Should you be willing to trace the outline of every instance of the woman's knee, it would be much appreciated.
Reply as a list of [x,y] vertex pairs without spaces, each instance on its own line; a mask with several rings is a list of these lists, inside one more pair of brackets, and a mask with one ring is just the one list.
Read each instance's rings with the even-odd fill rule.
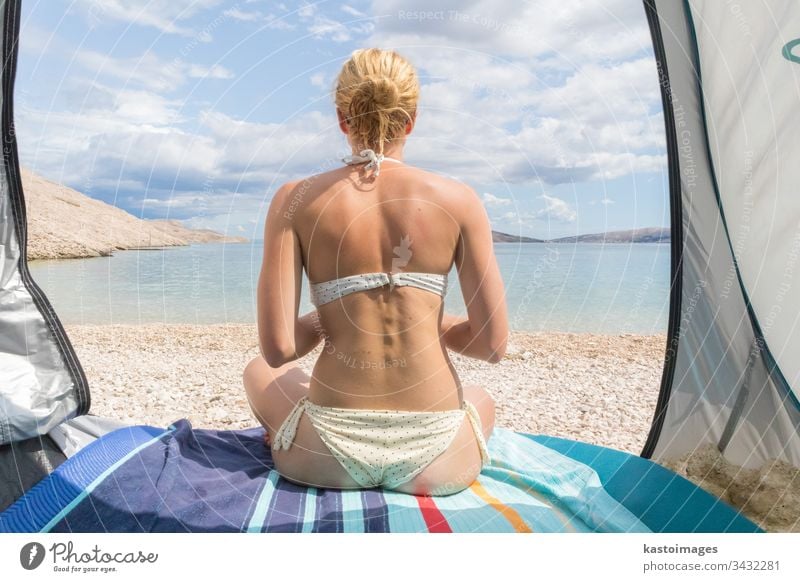
[[249,388],[257,383],[259,379],[264,379],[266,370],[264,369],[269,367],[260,355],[250,360],[244,368],[242,376],[244,386],[249,389]]
[[294,378],[294,370],[287,370],[283,373],[275,375],[271,373],[278,369],[270,369],[266,374],[258,369],[259,365],[255,364],[257,370],[255,379],[245,377],[246,394],[251,410],[256,418],[268,432],[276,430],[300,398],[307,394],[307,388]]
[[250,360],[243,370],[243,383],[248,392],[255,390],[263,390],[267,388],[269,384],[280,378],[290,372],[296,367],[296,363],[292,362],[286,364],[278,368],[273,368],[259,355]]

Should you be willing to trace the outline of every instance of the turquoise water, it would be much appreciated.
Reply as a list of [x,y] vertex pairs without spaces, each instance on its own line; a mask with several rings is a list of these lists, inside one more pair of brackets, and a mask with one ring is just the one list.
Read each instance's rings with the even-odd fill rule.
[[[112,257],[32,262],[29,267],[35,280],[45,291],[63,322],[67,324],[156,323],[253,323],[255,319],[255,290],[261,263],[262,247],[259,241],[245,244],[204,244],[145,251],[118,251]],[[665,244],[533,244],[497,243],[495,251],[506,287],[510,326],[513,330],[613,333],[666,333],[669,298],[670,246]],[[453,270],[446,305],[449,312],[466,314],[456,274]],[[301,312],[312,310],[304,278]]]

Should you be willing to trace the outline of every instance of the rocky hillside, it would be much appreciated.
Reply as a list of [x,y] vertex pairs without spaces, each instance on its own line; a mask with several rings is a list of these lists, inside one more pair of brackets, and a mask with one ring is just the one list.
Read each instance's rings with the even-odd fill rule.
[[573,243],[577,242],[588,243],[665,243],[670,241],[670,229],[662,227],[646,227],[636,229],[587,234],[575,236],[570,236],[547,240],[521,236],[512,235],[492,230],[493,242],[544,243]]
[[89,197],[75,190],[48,180],[23,168],[22,177],[28,224],[28,244],[27,251],[29,260],[45,259],[78,258],[111,255],[113,251],[146,247],[179,246],[204,242],[249,242],[244,237],[227,237],[214,231],[188,229],[175,220],[143,220],[119,208]]
[[647,227],[637,229],[606,232],[565,237],[555,239],[550,242],[575,242],[598,243],[658,243],[670,241],[670,229],[661,227]]
[[514,235],[492,230],[492,234],[493,242],[509,242],[528,243],[545,242],[541,239],[538,239],[529,237]]

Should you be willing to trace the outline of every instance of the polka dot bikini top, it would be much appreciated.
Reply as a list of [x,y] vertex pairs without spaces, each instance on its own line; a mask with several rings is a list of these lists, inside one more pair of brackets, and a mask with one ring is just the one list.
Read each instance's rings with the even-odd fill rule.
[[445,296],[447,289],[447,274],[442,274],[411,272],[377,272],[373,273],[359,274],[310,285],[312,303],[317,307],[355,292],[377,288],[388,284],[391,290],[396,286],[411,286]]
[[[447,290],[448,278],[447,274],[413,272],[373,272],[375,273],[358,274],[324,282],[310,284],[311,301],[317,307],[355,292],[367,290],[389,285],[391,290],[396,286],[409,286],[432,292],[444,296]],[[381,161],[388,159],[402,164],[401,160],[385,157],[381,154],[377,154],[371,149],[361,150],[360,155],[344,156],[343,161],[348,164],[355,164],[369,162],[364,169],[375,169],[375,176],[379,175]]]

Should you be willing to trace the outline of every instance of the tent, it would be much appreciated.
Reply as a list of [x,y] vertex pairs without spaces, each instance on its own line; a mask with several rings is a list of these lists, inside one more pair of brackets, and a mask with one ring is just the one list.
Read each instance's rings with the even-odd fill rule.
[[648,439],[640,456],[570,440],[498,429],[489,442],[493,462],[469,491],[442,498],[425,498],[387,492],[337,492],[295,486],[277,476],[260,441],[261,427],[240,431],[195,430],[183,419],[165,427],[130,426],[91,414],[89,385],[58,316],[27,270],[26,222],[13,122],[13,97],[20,0],[2,0],[3,53],[2,96],[3,169],[0,173],[0,471],[0,531],[588,531],[761,531],[733,508],[653,461],[673,459],[710,442],[732,463],[753,468],[775,458],[800,467],[800,332],[800,263],[800,200],[795,191],[800,181],[800,117],[796,113],[800,91],[800,13],[791,0],[734,4],[703,0],[644,0],[656,57],[666,129],[672,230],[670,311],[661,388]]
[[793,2],[755,2],[741,5],[708,1],[678,2],[646,2],[659,69],[667,134],[672,222],[672,277],[668,340],[661,390],[652,428],[642,455],[660,459],[678,456],[710,441],[733,463],[750,469],[776,458],[800,467],[800,358],[800,198],[796,195],[800,177],[800,116],[796,115],[800,92],[800,51],[791,52],[800,42],[800,12]]

